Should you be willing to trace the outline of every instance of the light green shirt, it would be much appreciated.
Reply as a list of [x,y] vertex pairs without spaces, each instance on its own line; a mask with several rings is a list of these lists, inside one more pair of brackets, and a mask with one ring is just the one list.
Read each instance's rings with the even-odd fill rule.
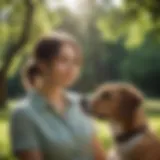
[[78,95],[71,93],[67,93],[67,97],[69,101],[67,108],[64,114],[64,116],[60,116],[56,111],[57,110],[52,109],[44,98],[34,91],[31,91],[22,102],[21,101],[14,111],[11,118],[10,128],[11,134],[11,142],[14,153],[18,151],[32,150],[36,149],[40,150],[43,156],[44,160],[94,160],[93,155],[91,142],[92,142],[93,135],[94,129],[93,129],[91,121],[81,110],[79,102],[80,98]]

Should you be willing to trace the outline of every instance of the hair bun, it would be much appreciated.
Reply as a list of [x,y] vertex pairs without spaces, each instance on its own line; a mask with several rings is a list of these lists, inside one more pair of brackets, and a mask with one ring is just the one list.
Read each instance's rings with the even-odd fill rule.
[[23,70],[22,75],[23,73],[23,79],[28,82],[30,83],[28,84],[34,85],[35,79],[36,76],[39,75],[40,75],[40,70],[35,59],[34,58],[30,58],[24,67]]

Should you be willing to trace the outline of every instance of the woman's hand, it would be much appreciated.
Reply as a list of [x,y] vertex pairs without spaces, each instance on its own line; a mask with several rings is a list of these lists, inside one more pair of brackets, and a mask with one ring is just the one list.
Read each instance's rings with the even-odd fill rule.
[[107,158],[105,157],[107,157],[104,149],[102,145],[96,135],[95,137],[94,135],[93,139],[92,143],[93,141],[93,148],[95,160],[107,160]]

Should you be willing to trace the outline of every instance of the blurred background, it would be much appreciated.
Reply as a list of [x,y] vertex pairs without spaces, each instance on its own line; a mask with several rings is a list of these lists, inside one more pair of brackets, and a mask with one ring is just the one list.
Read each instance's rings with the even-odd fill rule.
[[[91,93],[94,89],[98,85],[104,82],[113,81],[125,81],[133,83],[145,93],[146,99],[144,106],[149,117],[149,121],[152,127],[160,137],[160,125],[158,125],[160,121],[160,94],[160,8],[160,0],[0,0],[0,160],[13,160],[9,148],[8,125],[9,115],[16,101],[25,94],[22,84],[21,85],[20,71],[26,60],[28,55],[32,54],[32,48],[37,40],[43,35],[56,30],[64,31],[72,34],[82,46],[84,57],[84,65],[81,77],[73,89],[82,93]],[[97,127],[99,136],[106,149],[112,143],[105,125],[101,122],[97,122]]]

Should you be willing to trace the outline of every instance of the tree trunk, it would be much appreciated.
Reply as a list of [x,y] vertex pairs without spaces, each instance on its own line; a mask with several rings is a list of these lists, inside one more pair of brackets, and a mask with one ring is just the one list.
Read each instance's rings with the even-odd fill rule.
[[3,69],[0,73],[0,109],[1,109],[5,108],[6,104],[7,96],[7,80],[6,71],[4,70]]
[[13,59],[17,54],[20,49],[26,44],[29,38],[30,33],[33,20],[34,9],[34,5],[32,0],[24,0],[24,4],[26,8],[26,11],[24,16],[24,20],[22,22],[22,27],[21,29],[19,38],[17,42],[10,42],[10,39],[8,45],[8,46],[4,55],[4,61],[3,59],[4,64],[0,71],[0,108],[4,108],[7,98],[7,92],[8,88],[7,83],[7,72],[10,67],[11,63]]

